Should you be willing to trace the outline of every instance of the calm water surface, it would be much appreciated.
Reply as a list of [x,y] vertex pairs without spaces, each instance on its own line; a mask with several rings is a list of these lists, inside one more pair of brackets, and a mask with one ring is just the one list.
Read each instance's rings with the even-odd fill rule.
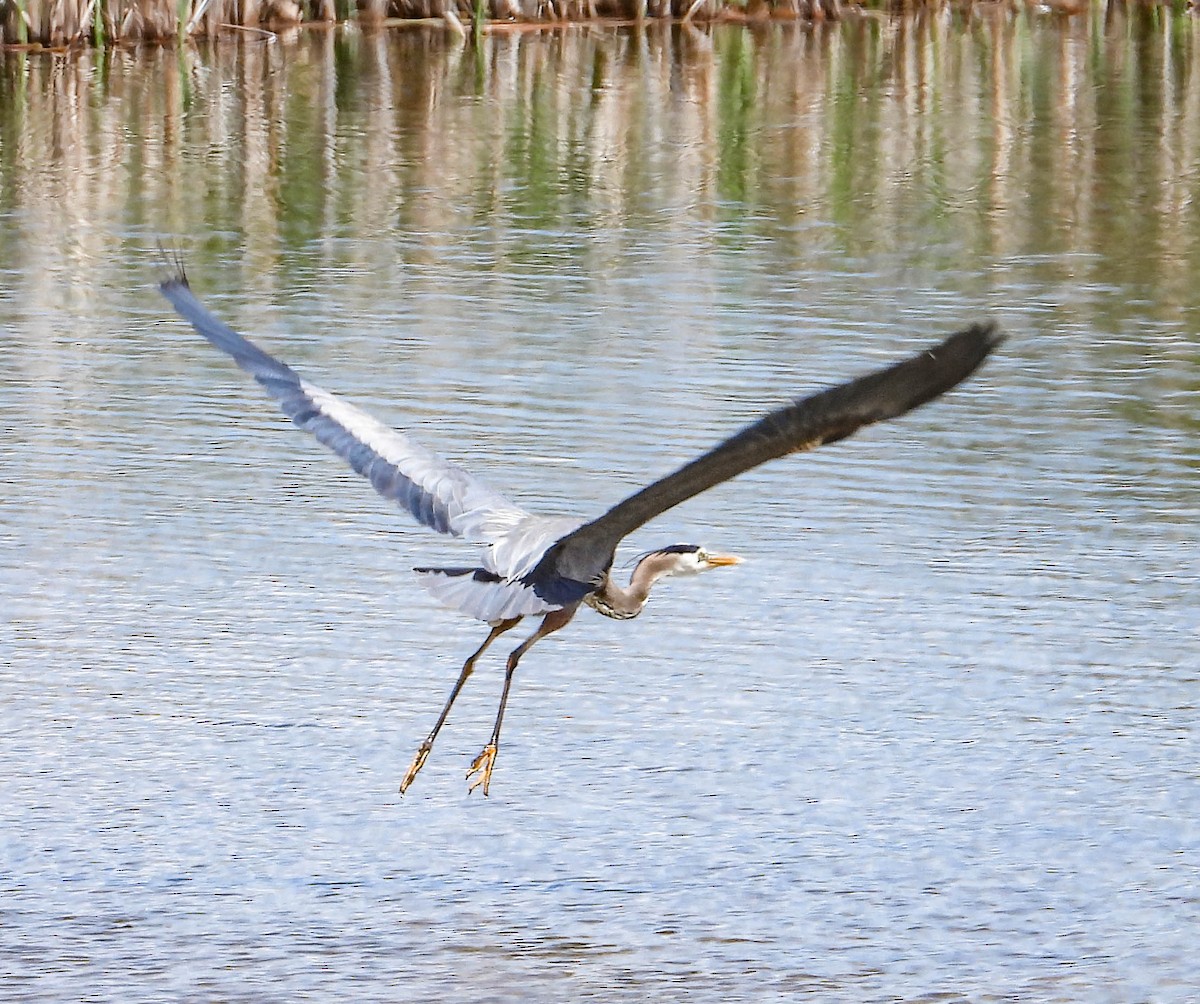
[[[429,34],[304,33],[269,45],[242,38],[184,55],[152,49],[64,61],[7,55],[0,66],[0,994],[10,1000],[1008,1000],[1187,1001],[1200,983],[1200,808],[1196,740],[1200,682],[1200,72],[1195,19],[938,17],[762,31],[594,29],[489,38],[479,58]],[[414,564],[470,560],[472,551],[415,527],[274,411],[259,389],[182,325],[154,291],[158,239],[183,249],[196,288],[221,314],[323,385],[343,392],[532,507],[590,517],[780,401],[899,356],[976,318],[995,317],[1013,337],[979,379],[934,406],[816,454],[769,465],[671,512],[632,537],[619,558],[681,539],[742,553],[742,567],[660,587],[642,618],[622,624],[585,613],[521,664],[490,799],[467,798],[463,774],[489,733],[500,682],[498,658],[476,673],[418,782],[402,800],[396,786],[465,657],[487,630],[434,606],[407,573]]]

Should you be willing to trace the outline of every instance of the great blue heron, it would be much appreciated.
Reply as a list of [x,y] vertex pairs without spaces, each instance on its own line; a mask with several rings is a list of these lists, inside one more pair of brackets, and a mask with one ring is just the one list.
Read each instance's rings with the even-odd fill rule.
[[466,472],[336,396],[312,384],[220,321],[198,301],[181,267],[158,287],[182,318],[253,377],[279,402],[284,413],[344,459],[385,497],[396,501],[420,522],[440,532],[486,544],[479,566],[416,568],[421,584],[443,604],[490,624],[490,633],[466,661],[434,726],[418,750],[399,788],[402,793],[412,784],[478,659],[494,640],[528,616],[542,615],[539,627],[509,654],[492,737],[468,770],[469,791],[488,793],[510,687],[518,661],[537,641],[566,626],[583,603],[613,619],[637,617],[657,579],[737,564],[741,559],[690,544],[676,544],[647,553],[635,564],[628,587],[617,584],[610,575],[617,545],[633,531],[670,508],[766,461],[845,438],[863,426],[899,416],[947,391],[969,376],[1003,339],[993,324],[976,324],[902,362],[800,400],[763,417],[682,468],[630,496],[590,522],[531,514]]

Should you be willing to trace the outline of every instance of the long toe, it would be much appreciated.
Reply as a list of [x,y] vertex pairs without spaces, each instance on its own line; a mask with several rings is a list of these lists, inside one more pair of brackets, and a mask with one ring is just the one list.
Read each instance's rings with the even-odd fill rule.
[[468,792],[470,793],[481,787],[484,797],[489,794],[490,779],[498,749],[496,743],[489,743],[474,760],[466,776],[469,783]]
[[408,770],[399,787],[399,791],[402,795],[412,783],[428,757],[432,746],[428,742],[424,742],[418,750]]

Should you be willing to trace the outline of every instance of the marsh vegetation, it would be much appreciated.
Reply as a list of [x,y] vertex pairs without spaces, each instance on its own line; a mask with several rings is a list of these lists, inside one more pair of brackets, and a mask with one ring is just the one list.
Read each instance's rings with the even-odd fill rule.
[[[366,28],[424,22],[458,34],[525,25],[550,25],[575,22],[660,20],[753,22],[774,20],[829,21],[909,12],[982,7],[1011,12],[1033,10],[1062,16],[1082,13],[1098,5],[1088,0],[1010,0],[976,5],[967,0],[870,0],[850,4],[843,0],[0,0],[0,42],[3,46],[63,49],[86,44],[105,45],[212,36],[235,31],[272,32],[303,24],[324,25],[353,22]],[[1179,13],[1193,6],[1186,0],[1172,0],[1164,4],[1149,2],[1141,5]],[[1128,0],[1107,0],[1108,7],[1124,6]]]

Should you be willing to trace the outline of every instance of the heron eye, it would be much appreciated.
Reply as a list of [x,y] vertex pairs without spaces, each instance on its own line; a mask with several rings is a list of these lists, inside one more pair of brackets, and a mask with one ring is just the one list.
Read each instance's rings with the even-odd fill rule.
[[708,558],[707,552],[703,549],[697,549],[696,553],[696,557],[697,561],[702,563],[707,562]]

